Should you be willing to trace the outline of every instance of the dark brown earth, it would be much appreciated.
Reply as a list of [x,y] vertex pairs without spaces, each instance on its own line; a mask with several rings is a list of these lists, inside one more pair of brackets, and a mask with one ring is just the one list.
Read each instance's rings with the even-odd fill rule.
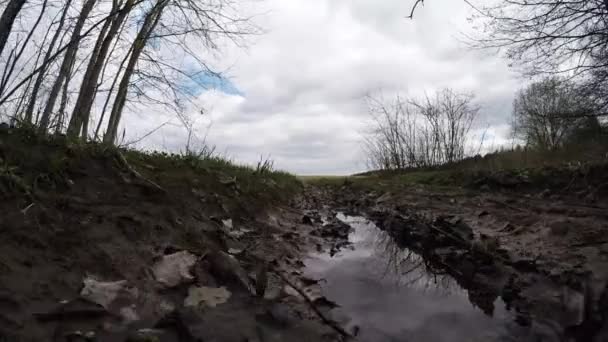
[[355,186],[351,183],[329,186],[309,185],[302,189],[297,181],[254,171],[200,163],[195,159],[143,154],[96,145],[72,144],[59,137],[48,139],[23,130],[0,131],[0,341],[338,341],[350,338],[357,331],[346,331],[325,315],[335,304],[324,298],[316,280],[303,277],[303,259],[312,250],[327,250],[331,255],[347,244],[349,228],[335,219],[335,212],[355,213],[371,218],[400,244],[425,257],[425,266],[452,276],[467,290],[471,301],[486,312],[492,312],[495,299],[499,297],[516,312],[519,324],[528,325],[538,321],[548,322],[568,341],[608,341],[608,204],[600,176],[594,186],[567,192],[541,188],[500,188],[480,186],[474,189],[403,186],[380,190]]
[[[0,131],[0,293],[0,341],[332,341],[341,339],[339,330],[323,321],[310,307],[323,307],[322,297],[311,295],[315,280],[300,280],[301,255],[323,243],[323,237],[312,235],[313,225],[303,223],[301,212],[281,205],[282,185],[268,176],[249,179],[244,170],[232,177],[230,170],[189,167],[182,160],[123,152],[98,146],[72,145],[58,138],[47,140],[24,131]],[[162,278],[157,273],[163,262],[167,262]],[[306,299],[286,282],[307,293]],[[121,162],[123,153],[127,155],[128,163]],[[265,292],[263,299],[256,290]]]

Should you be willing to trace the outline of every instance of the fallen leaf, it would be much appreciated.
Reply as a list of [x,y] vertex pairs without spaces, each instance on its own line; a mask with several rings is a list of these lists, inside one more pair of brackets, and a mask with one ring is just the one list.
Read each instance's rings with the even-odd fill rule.
[[225,287],[216,288],[210,287],[199,287],[193,286],[189,288],[189,293],[187,297],[184,301],[184,306],[196,307],[201,306],[211,307],[215,307],[220,304],[224,303],[230,298],[231,294]]

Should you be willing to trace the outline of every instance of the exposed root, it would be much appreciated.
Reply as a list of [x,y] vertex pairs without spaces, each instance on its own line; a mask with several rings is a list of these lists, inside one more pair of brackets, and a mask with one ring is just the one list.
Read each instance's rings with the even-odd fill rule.
[[168,192],[159,185],[152,181],[144,177],[129,164],[123,154],[117,151],[115,155],[116,159],[119,163],[121,167],[125,168],[129,173],[130,175],[148,185],[164,193]]

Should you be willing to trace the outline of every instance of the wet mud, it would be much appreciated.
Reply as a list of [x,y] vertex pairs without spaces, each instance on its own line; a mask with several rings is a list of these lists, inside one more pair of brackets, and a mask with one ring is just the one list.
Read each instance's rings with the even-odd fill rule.
[[[536,249],[522,253],[521,244],[530,243],[517,217],[502,221],[502,228],[490,229],[497,224],[490,219],[518,207],[515,201],[494,196],[495,201],[511,201],[510,205],[500,208],[502,212],[488,206],[467,207],[467,203],[479,201],[470,195],[419,193],[398,198],[385,194],[354,194],[344,187],[339,192],[316,190],[309,202],[318,203],[321,197],[332,216],[337,212],[346,213],[341,219],[366,231],[373,231],[373,236],[350,233],[351,247],[324,257],[313,256],[308,265],[313,273],[326,274],[328,281],[325,285],[330,297],[350,308],[352,317],[345,320],[356,325],[364,340],[420,340],[441,341],[448,340],[525,341],[608,341],[606,304],[608,299],[604,274],[606,264],[600,240],[595,254],[572,265],[571,259],[579,250],[572,249],[565,252],[561,245],[552,241],[550,236],[542,244],[537,241]],[[408,320],[416,320],[426,315],[423,308],[437,305],[429,323],[408,327]],[[458,327],[469,327],[463,331],[435,320],[434,315],[442,315],[447,311]],[[383,287],[385,281],[402,288],[390,301],[391,291]],[[441,301],[460,297],[445,293],[460,293],[461,303],[455,307]],[[549,221],[568,216],[568,212],[554,210],[553,217],[544,216]],[[596,224],[580,232],[601,230],[603,222],[596,217]],[[429,293],[445,295],[440,298],[424,296]],[[424,282],[425,293],[416,293]],[[467,316],[466,309],[474,309],[475,314]],[[395,317],[402,317],[393,324],[388,323]],[[399,300],[410,297],[409,304]],[[418,335],[417,328],[428,334]],[[534,219],[534,215],[527,215],[527,220]],[[574,236],[575,241],[586,237]],[[592,213],[596,208],[585,208]],[[373,249],[365,245],[376,244]]]

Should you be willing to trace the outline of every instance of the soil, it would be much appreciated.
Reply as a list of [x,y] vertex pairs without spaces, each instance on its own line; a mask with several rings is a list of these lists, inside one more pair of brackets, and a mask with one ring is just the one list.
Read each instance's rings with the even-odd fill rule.
[[[307,291],[314,281],[300,279],[301,256],[325,243],[328,238],[309,234],[318,227],[303,219],[303,213],[283,205],[276,182],[269,177],[246,178],[227,180],[231,170],[205,170],[174,164],[166,157],[131,156],[125,165],[117,155],[130,153],[98,146],[76,146],[57,139],[49,140],[16,130],[0,133],[0,249],[0,341],[334,341],[342,339],[341,333],[312,311],[311,305],[322,307],[321,296],[311,302],[296,291]],[[258,196],[245,188],[254,185],[265,186]]]
[[524,326],[548,321],[567,341],[608,341],[608,204],[595,189],[593,201],[562,193],[519,191],[441,189],[418,186],[396,188],[389,192],[365,189],[346,183],[341,186],[310,185],[290,201],[281,179],[241,169],[211,168],[166,156],[144,155],[97,145],[80,146],[55,138],[51,140],[14,130],[0,132],[0,320],[0,341],[340,341],[356,338],[357,330],[349,331],[327,317],[336,304],[324,297],[318,280],[305,277],[303,261],[311,251],[327,251],[332,255],[349,246],[349,226],[336,219],[336,212],[355,213],[370,218],[400,245],[422,255],[428,268],[451,275],[468,291],[471,302],[490,315],[496,298],[501,297],[517,314],[518,323]]

